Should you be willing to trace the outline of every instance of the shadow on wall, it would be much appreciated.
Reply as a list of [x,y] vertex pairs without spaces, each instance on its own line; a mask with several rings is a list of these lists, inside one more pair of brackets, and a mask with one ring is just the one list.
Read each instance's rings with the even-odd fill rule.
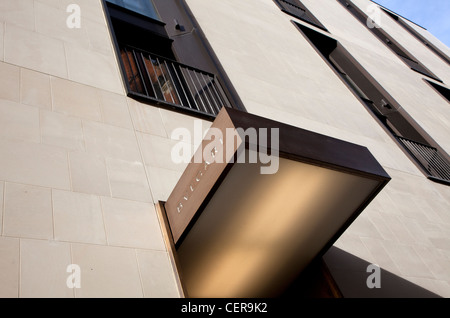
[[442,297],[408,281],[388,271],[381,269],[379,277],[380,279],[380,288],[374,288],[372,289],[367,286],[367,279],[373,273],[366,271],[370,263],[347,252],[336,247],[333,247],[325,254],[324,259],[329,269],[341,292],[345,298],[442,298]]

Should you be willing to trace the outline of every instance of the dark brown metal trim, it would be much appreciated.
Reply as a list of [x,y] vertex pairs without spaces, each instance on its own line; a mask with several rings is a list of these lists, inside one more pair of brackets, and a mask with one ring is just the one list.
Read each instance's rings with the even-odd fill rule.
[[429,180],[443,185],[450,186],[450,181],[445,180],[431,176],[428,176],[428,178]]
[[208,121],[212,121],[216,118],[214,115],[205,113],[206,112],[201,112],[191,108],[184,107],[180,105],[167,102],[159,100],[155,98],[152,98],[142,94],[129,90],[127,93],[127,96],[136,100],[143,103],[153,105],[151,106],[160,107],[172,111],[185,115],[203,119]]
[[381,180],[390,180],[389,176],[383,168],[368,150],[366,147],[361,146],[300,128],[255,115],[241,112],[233,109],[225,109],[234,127],[242,128],[245,130],[249,128],[255,128],[257,132],[263,128],[269,129],[274,128],[279,128],[279,152],[281,157],[317,165],[341,171],[352,172],[358,175],[377,177]]

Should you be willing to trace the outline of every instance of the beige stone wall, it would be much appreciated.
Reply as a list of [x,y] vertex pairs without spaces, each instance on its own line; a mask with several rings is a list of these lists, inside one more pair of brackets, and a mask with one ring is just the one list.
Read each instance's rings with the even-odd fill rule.
[[[113,47],[100,0],[0,0],[0,297],[180,297],[154,204],[166,200],[186,165],[173,163],[169,154],[178,140],[171,135],[174,129],[184,127],[193,131],[195,118],[139,103],[126,97]],[[186,0],[249,112],[345,140],[367,146],[394,179],[343,236],[327,256],[327,262],[346,295],[371,295],[365,284],[367,263],[378,263],[383,269],[382,284],[392,277],[446,297],[450,297],[450,188],[428,181],[324,62],[272,0]],[[302,0],[335,36],[440,144],[449,153],[448,104],[422,81],[422,77],[409,69],[333,0]],[[388,20],[385,29],[402,38],[401,43],[447,83],[450,79],[449,69],[400,28]],[[81,7],[81,29],[68,29],[66,6],[75,2]],[[71,289],[66,286],[69,264],[81,266],[81,289]],[[364,262],[341,262],[343,253],[360,259]],[[203,131],[209,127],[210,122],[202,121]],[[362,0],[357,2],[363,7],[370,2]]]
[[[185,167],[170,162],[170,149],[176,141],[170,139],[172,129],[181,126],[193,128],[194,118],[141,104],[126,97],[108,28],[100,0],[0,0],[0,297],[180,297],[179,290],[162,234],[154,203],[166,199]],[[81,9],[81,29],[69,29],[66,25],[67,5],[77,3]],[[81,267],[81,289],[67,288],[66,281],[70,274],[66,270],[71,263]],[[204,129],[209,128],[210,122],[204,122]]]
[[[366,146],[394,179],[347,231],[326,256],[327,262],[345,295],[366,297],[395,294],[404,286],[417,294],[429,295],[428,291],[436,295],[450,297],[450,188],[427,180],[419,170],[331,70],[291,23],[291,19],[304,23],[281,12],[272,0],[186,0],[249,112]],[[354,56],[444,149],[450,152],[450,139],[448,103],[422,80],[423,76],[411,70],[335,0],[302,0],[303,4],[329,29],[330,35],[340,41]],[[450,68],[429,50],[387,16],[382,16],[382,26],[424,64],[446,83],[450,83]],[[374,290],[366,288],[367,264],[379,264],[382,269],[381,283],[386,289]],[[352,1],[366,11],[371,2],[367,0]],[[428,37],[428,32],[420,30]]]

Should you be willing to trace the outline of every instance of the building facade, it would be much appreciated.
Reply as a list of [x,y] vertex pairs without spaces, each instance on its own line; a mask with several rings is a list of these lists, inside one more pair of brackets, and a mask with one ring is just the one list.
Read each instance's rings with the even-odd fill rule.
[[[0,0],[0,297],[181,297],[185,296],[158,203],[167,201],[188,163],[173,159],[173,150],[183,145],[189,159],[221,108],[228,107],[366,147],[392,179],[322,257],[342,297],[450,297],[450,114],[449,110],[450,50],[424,28],[369,0],[170,0],[15,0]],[[182,127],[194,136],[188,141],[176,133]]]

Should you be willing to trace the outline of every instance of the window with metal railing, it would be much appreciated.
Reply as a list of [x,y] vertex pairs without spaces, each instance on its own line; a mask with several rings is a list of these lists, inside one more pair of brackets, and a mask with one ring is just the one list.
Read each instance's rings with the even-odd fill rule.
[[194,112],[216,116],[222,107],[232,107],[225,93],[215,75],[161,56],[135,48],[129,46],[121,45],[121,58],[126,74],[128,87],[131,94],[136,96],[152,100],[157,103],[162,103],[170,106],[181,107]]
[[329,65],[355,95],[379,121],[396,141],[429,179],[443,184],[450,185],[450,160],[447,154],[426,132],[418,123],[414,121],[404,109],[356,60],[338,41],[324,34],[292,21],[298,30],[308,39],[310,43],[322,56]]
[[[107,16],[111,29],[124,83],[128,96],[148,104],[211,119],[217,115],[222,107],[233,107],[242,109],[238,98],[225,74],[213,59],[213,54],[202,39],[200,30],[195,26],[182,5],[182,1],[176,0],[133,1],[129,0],[104,0]],[[153,13],[158,13],[158,20],[146,13],[148,8]],[[171,20],[169,26],[166,22],[174,16],[177,17],[175,26]],[[189,26],[190,30],[185,30],[184,26]]]

